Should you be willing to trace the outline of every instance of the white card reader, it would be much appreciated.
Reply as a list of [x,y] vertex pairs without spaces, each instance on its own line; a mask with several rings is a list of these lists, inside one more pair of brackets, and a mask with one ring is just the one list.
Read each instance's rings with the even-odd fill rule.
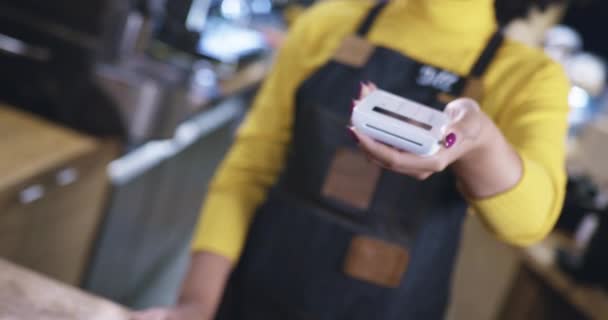
[[424,105],[382,90],[375,90],[354,106],[351,118],[351,122],[358,131],[376,140],[401,150],[424,156],[434,155],[440,149],[440,145],[449,122],[448,116],[444,113]]

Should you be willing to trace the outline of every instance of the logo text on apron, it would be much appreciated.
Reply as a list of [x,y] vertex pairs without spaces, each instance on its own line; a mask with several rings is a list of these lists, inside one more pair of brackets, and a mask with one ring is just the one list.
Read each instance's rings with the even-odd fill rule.
[[453,73],[444,70],[440,70],[434,67],[426,65],[423,65],[420,69],[416,82],[418,85],[426,87],[432,87],[441,91],[446,92],[451,92],[453,85],[459,81],[460,77]]

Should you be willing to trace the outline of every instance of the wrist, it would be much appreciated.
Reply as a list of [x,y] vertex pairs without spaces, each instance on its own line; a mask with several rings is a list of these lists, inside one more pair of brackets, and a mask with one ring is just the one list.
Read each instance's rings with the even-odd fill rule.
[[181,299],[176,309],[176,310],[180,315],[183,319],[212,319],[213,314],[210,310],[209,306],[206,306],[202,303],[196,301],[185,299]]
[[463,190],[469,197],[476,198],[486,198],[499,194],[508,190],[515,186],[521,178],[523,170],[523,166],[519,155],[502,134],[500,130],[492,123],[485,127],[476,144],[473,148],[454,163],[453,169],[461,185]]
[[456,167],[472,165],[476,166],[486,161],[490,158],[496,155],[496,152],[501,152],[501,149],[504,149],[504,145],[508,143],[500,131],[491,120],[484,115],[483,124],[476,137],[464,137],[470,139],[473,145],[470,150],[460,157],[455,163]]
[[226,283],[232,268],[232,262],[228,259],[222,256],[206,251],[199,251],[192,255],[190,267],[185,279],[183,281],[182,290],[179,301],[179,309],[188,314],[196,315],[197,319],[212,319],[219,305],[224,289]]

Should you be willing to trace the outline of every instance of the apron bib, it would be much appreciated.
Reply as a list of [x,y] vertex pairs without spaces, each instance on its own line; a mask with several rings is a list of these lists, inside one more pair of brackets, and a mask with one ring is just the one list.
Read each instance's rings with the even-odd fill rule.
[[380,88],[441,110],[455,97],[466,96],[479,99],[482,92],[479,79],[489,64],[503,39],[499,31],[493,36],[469,75],[464,77],[440,68],[419,62],[388,48],[374,46],[364,39],[386,3],[381,2],[373,7],[358,28],[357,34],[346,38],[334,57],[303,82],[297,91],[292,142],[284,171],[255,216],[251,226],[244,252],[230,279],[217,318],[223,320],[257,319],[272,320],[298,319],[323,320],[350,319],[414,320],[442,319],[448,299],[452,270],[460,239],[460,232],[467,205],[457,190],[454,177],[447,170],[422,181],[374,167],[365,160],[345,130],[350,120],[351,98],[358,96],[360,81],[372,81]]

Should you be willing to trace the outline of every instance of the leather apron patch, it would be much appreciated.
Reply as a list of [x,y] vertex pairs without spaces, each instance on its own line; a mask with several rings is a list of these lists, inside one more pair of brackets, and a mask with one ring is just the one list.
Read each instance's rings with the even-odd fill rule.
[[345,261],[344,272],[349,276],[362,281],[369,282],[384,287],[395,288],[399,286],[408,264],[409,260],[409,252],[403,247],[377,239],[364,236],[357,236],[352,239]]
[[371,56],[375,48],[374,46],[365,39],[356,35],[348,35],[342,42],[334,54],[334,60],[345,65],[356,67],[360,67],[365,65]]
[[381,171],[379,167],[369,162],[365,156],[360,152],[351,149],[341,148],[336,151],[325,180],[322,191],[323,196],[342,202],[357,209],[363,210],[368,209],[372,200]]
[[483,96],[483,84],[480,78],[475,77],[471,77],[467,79],[466,85],[463,93],[462,96],[470,98],[478,102],[480,102]]
[[[464,89],[460,97],[465,97],[470,98],[480,103],[483,97],[483,93],[484,89],[481,79],[474,77],[468,77]],[[456,99],[457,97],[444,92],[438,93],[437,98],[440,102],[447,104]]]

